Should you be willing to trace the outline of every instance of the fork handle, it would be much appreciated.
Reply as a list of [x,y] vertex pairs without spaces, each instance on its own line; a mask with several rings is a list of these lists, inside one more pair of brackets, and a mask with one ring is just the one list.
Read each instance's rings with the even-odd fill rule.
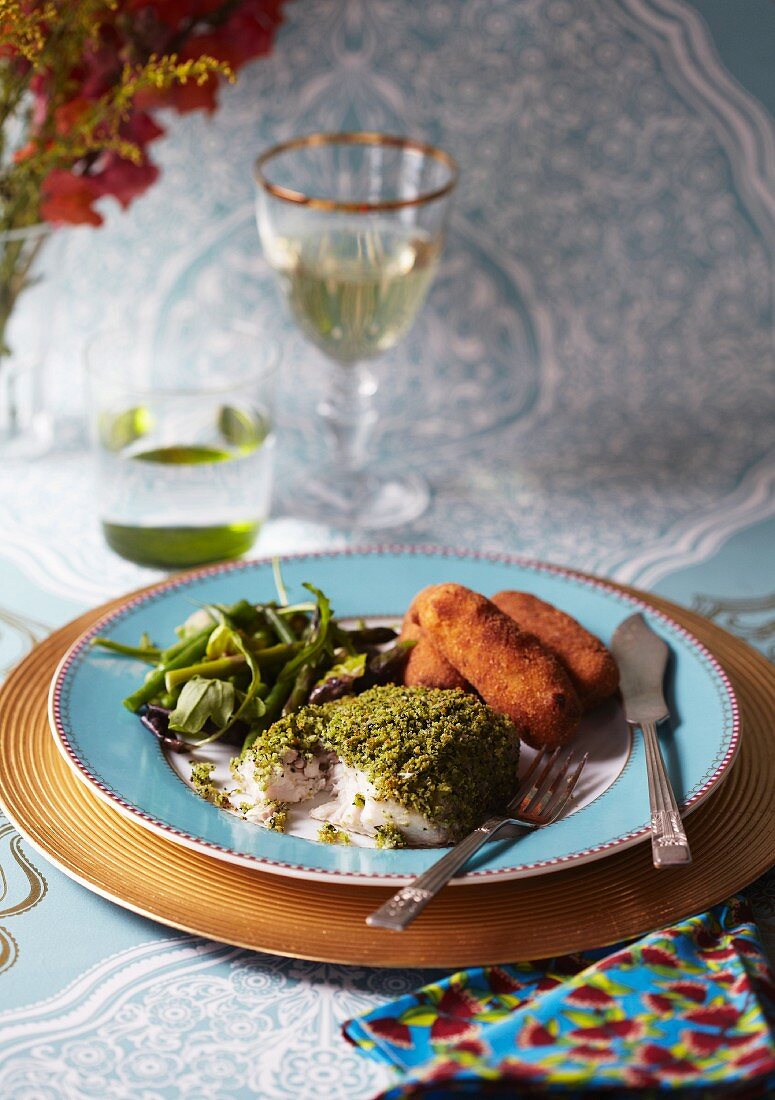
[[685,865],[691,863],[691,855],[686,835],[660,750],[655,722],[642,722],[640,726],[644,739],[646,756],[651,818],[652,855],[655,868],[676,865]]
[[462,866],[481,848],[483,844],[505,824],[510,823],[511,819],[494,815],[466,837],[424,872],[407,885],[398,890],[391,898],[365,919],[369,926],[385,928],[394,931],[402,931],[442,889]]

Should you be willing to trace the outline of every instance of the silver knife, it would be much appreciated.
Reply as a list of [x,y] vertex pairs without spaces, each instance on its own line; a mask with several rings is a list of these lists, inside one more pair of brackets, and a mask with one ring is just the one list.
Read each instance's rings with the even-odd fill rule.
[[668,646],[648,625],[641,614],[637,613],[624,620],[613,633],[611,649],[620,672],[620,688],[623,699],[626,720],[631,727],[641,729],[645,745],[650,805],[653,864],[656,868],[688,864],[692,861],[689,846],[673,791],[665,769],[657,734],[657,725],[670,717],[663,693],[663,681],[669,654]]

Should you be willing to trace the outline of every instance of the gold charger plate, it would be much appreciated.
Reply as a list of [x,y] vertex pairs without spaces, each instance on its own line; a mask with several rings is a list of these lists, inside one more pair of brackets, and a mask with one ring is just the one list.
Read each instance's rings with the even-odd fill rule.
[[688,818],[687,829],[695,862],[687,869],[654,871],[648,842],[596,862],[531,879],[457,887],[438,898],[406,932],[398,934],[366,927],[364,919],[389,893],[383,888],[305,882],[232,865],[166,840],[113,810],[77,779],[56,748],[47,719],[47,690],[62,653],[101,616],[125,602],[126,596],[89,612],[48,637],[12,672],[0,694],[0,803],[23,836],[68,875],[110,900],[172,927],[233,944],[287,956],[361,965],[461,967],[552,956],[637,936],[715,904],[752,881],[772,864],[775,852],[775,757],[771,718],[775,705],[775,670],[763,657],[736,638],[697,615],[656,597],[624,588],[663,611],[697,636],[722,663],[739,698],[743,733],[739,756],[719,789]]

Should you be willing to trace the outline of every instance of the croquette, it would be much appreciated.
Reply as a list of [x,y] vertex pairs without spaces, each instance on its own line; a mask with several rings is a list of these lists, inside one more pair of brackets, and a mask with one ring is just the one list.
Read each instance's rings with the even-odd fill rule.
[[493,603],[516,622],[520,629],[536,636],[545,648],[557,658],[567,671],[585,711],[592,709],[615,692],[619,682],[618,670],[612,656],[603,643],[569,615],[530,593],[506,590],[496,593],[492,598]]
[[568,674],[556,657],[545,649],[534,635],[521,630],[513,620],[488,599],[461,585],[446,583],[427,587],[414,599],[420,626],[446,658],[494,710],[510,717],[523,739],[535,747],[559,745],[568,740],[576,730],[581,716],[581,704]]
[[419,623],[414,601],[407,611],[402,624],[400,639],[415,642],[409,653],[404,666],[403,681],[406,686],[422,686],[441,689],[459,689],[470,692],[474,690],[454,666],[448,661],[422,629]]

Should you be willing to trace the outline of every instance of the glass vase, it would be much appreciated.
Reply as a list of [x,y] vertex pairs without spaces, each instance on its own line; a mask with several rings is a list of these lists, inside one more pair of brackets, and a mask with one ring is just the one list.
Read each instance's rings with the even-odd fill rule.
[[7,459],[34,457],[47,451],[52,439],[51,413],[48,408],[44,372],[52,324],[54,289],[52,280],[46,278],[43,264],[52,231],[48,225],[39,225],[0,233],[0,458]]

